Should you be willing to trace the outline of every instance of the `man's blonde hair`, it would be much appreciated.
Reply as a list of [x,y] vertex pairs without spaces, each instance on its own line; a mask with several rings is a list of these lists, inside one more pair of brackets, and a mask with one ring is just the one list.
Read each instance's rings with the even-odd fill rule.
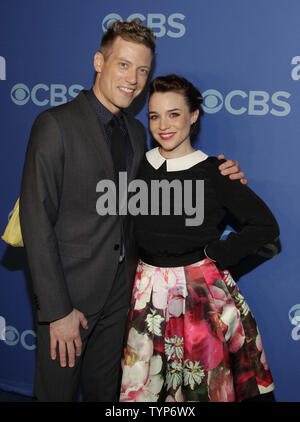
[[136,19],[130,22],[124,21],[115,21],[109,26],[107,31],[104,35],[102,39],[100,47],[100,51],[104,56],[105,58],[108,57],[111,51],[111,47],[114,41],[118,36],[127,41],[145,45],[147,47],[151,50],[153,55],[155,54],[155,37],[153,31],[149,28],[143,25],[140,20]]

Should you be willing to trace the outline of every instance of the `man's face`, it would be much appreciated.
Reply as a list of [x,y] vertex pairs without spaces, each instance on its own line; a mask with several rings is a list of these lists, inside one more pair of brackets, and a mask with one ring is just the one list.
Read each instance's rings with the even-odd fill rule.
[[110,55],[105,60],[102,53],[98,52],[95,55],[95,59],[94,63],[96,72],[98,73],[94,87],[95,94],[102,104],[113,113],[117,113],[120,109],[129,107],[135,97],[139,95],[145,86],[151,65],[152,53],[150,49],[144,45],[124,40],[118,36],[112,44]]

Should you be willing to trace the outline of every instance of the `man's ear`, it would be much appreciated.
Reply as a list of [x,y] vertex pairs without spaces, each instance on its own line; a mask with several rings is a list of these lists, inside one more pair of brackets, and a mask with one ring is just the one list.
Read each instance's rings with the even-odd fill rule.
[[104,58],[103,54],[99,51],[97,51],[94,56],[94,68],[97,73],[101,73],[104,62]]

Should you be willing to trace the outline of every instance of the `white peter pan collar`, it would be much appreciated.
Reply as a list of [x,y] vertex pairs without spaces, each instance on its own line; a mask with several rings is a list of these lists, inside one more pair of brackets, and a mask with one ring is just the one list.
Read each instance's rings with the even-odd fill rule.
[[162,156],[159,151],[159,146],[145,153],[147,160],[156,170],[160,168],[162,164],[166,161],[167,172],[186,170],[199,163],[207,159],[209,156],[200,150],[197,150],[193,152],[182,157],[167,159]]

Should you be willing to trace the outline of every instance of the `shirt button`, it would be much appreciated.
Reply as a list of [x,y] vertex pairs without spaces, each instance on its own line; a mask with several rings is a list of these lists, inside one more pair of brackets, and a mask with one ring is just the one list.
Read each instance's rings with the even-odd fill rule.
[[119,250],[120,246],[121,245],[118,244],[114,245],[114,250]]

